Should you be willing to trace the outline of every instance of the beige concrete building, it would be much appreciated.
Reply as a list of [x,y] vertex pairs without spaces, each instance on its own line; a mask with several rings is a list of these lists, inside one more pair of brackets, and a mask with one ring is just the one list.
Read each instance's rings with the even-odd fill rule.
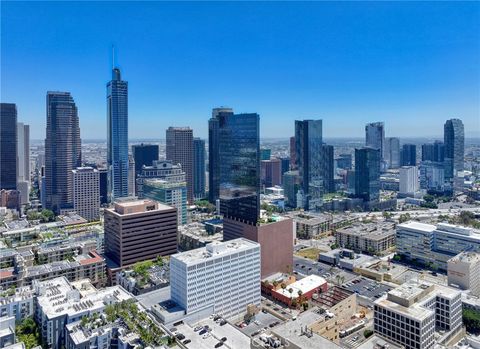
[[73,176],[73,207],[77,214],[90,221],[94,221],[99,219],[100,199],[100,176],[98,170],[94,169],[91,167],[79,167],[79,168],[72,170]]
[[463,252],[450,259],[447,263],[448,285],[460,288],[464,290],[470,290],[472,295],[480,296],[480,253],[472,252]]
[[355,252],[382,254],[388,251],[395,246],[396,235],[394,223],[370,224],[363,224],[359,223],[351,226],[339,229],[335,233],[336,243],[343,248],[347,248],[357,251]]

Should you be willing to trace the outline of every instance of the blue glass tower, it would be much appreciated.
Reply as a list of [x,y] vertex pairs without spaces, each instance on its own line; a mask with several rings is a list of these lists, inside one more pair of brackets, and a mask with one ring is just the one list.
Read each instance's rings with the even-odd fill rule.
[[205,140],[198,138],[194,138],[193,142],[194,148],[194,197],[200,199],[205,197],[206,170],[205,165]]
[[355,149],[355,193],[356,197],[361,198],[365,201],[378,201],[380,197],[380,176],[381,152],[379,148],[364,147],[359,149]]
[[122,80],[119,68],[114,68],[112,72],[112,79],[107,85],[107,117],[108,121],[107,158],[109,174],[108,179],[109,200],[112,201],[117,198],[128,196],[128,166],[129,161],[128,154],[128,83]]

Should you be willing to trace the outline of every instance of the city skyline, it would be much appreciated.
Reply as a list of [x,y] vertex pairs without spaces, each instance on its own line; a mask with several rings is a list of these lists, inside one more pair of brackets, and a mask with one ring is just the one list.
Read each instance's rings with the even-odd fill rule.
[[[2,3],[2,29],[5,33],[2,46],[2,102],[17,103],[19,120],[31,125],[32,140],[44,139],[44,96],[47,90],[69,91],[75,96],[83,139],[104,139],[107,127],[104,87],[111,71],[111,44],[118,52],[116,62],[130,83],[129,139],[163,139],[164,130],[170,126],[191,126],[198,138],[207,139],[207,121],[213,108],[225,105],[241,112],[257,112],[260,116],[261,138],[293,136],[295,119],[323,119],[325,123],[324,137],[361,137],[365,123],[385,121],[385,137],[440,137],[444,120],[455,118],[463,119],[466,137],[478,136],[480,129],[480,84],[475,63],[480,55],[480,5],[476,3],[449,4],[445,3],[400,4],[396,3],[344,3],[272,4],[232,3],[200,4],[145,3],[139,7],[127,2],[113,6],[102,3],[79,4],[73,3],[45,4]],[[77,13],[73,21],[51,24],[51,18],[66,10]],[[208,16],[227,14],[229,19],[208,23]],[[183,12],[184,6],[194,9],[190,15]],[[104,18],[107,10],[111,11],[111,18]],[[121,18],[122,26],[114,23]]]

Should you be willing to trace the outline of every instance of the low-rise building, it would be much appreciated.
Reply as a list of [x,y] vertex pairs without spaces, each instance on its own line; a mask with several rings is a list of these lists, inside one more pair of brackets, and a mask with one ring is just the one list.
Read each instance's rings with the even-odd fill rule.
[[[402,345],[407,349],[424,349],[433,348],[437,343],[447,345],[462,329],[462,310],[461,293],[448,287],[424,283],[408,282],[390,291],[384,296],[375,301],[374,308],[374,329],[375,333]],[[435,338],[436,330],[440,336]]]
[[373,254],[383,254],[390,251],[395,245],[396,234],[394,223],[385,222],[380,224],[372,223],[364,224],[360,223],[354,224],[350,226],[339,229],[337,229],[335,233],[336,243],[340,246],[345,248],[352,249],[358,252]]
[[178,232],[178,244],[180,249],[185,251],[202,247],[204,247],[209,243],[216,241],[223,241],[223,235],[220,229],[220,232],[215,232],[216,230],[214,225],[203,222],[194,222],[179,227]]
[[34,312],[34,293],[32,287],[21,287],[16,289],[14,294],[8,295],[2,295],[0,298],[0,317],[13,317],[16,322],[22,321],[26,318],[33,316]]
[[102,289],[95,289],[88,280],[83,280],[74,284],[70,282],[64,276],[46,281],[36,281],[33,286],[37,295],[36,304],[36,311],[35,318],[41,330],[42,340],[44,341],[46,348],[61,348],[65,343],[65,325],[79,321],[84,317],[91,317],[95,314],[100,315],[106,306],[124,301],[132,298],[132,296],[120,286],[114,286]]
[[480,253],[474,252],[463,252],[448,260],[447,265],[448,285],[460,288],[464,290],[470,290],[470,293],[475,296],[480,296]]
[[326,292],[328,288],[327,281],[322,277],[315,275],[310,275],[302,279],[298,280],[290,278],[283,278],[279,280],[268,278],[266,280],[269,286],[269,295],[273,298],[281,302],[290,306],[294,303],[298,303],[300,296],[304,302],[305,301],[309,300],[315,295]]

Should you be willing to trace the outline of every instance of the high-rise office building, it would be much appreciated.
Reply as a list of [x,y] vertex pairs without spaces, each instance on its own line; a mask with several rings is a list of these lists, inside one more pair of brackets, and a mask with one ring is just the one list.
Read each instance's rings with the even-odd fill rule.
[[134,158],[132,154],[129,154],[128,173],[128,196],[131,197],[135,196],[136,192],[135,183],[136,176],[135,171],[135,162]]
[[290,170],[290,158],[286,157],[283,157],[279,158],[281,161],[281,173],[282,175]]
[[422,144],[422,161],[444,162],[445,152],[445,147],[443,142],[439,141],[436,141],[433,143]]
[[295,120],[296,157],[297,165],[301,181],[302,202],[297,202],[297,206],[302,207],[306,210],[319,208],[323,202],[322,197],[325,191],[323,172],[322,129],[322,120]]
[[334,159],[334,147],[330,145],[323,144],[321,148],[321,170],[322,174],[321,175],[323,179],[324,193],[331,193],[335,192],[335,187],[334,174],[335,170],[334,165],[335,164]]
[[385,161],[388,167],[388,168],[393,169],[400,167],[400,141],[398,138],[390,137],[385,139],[385,149],[384,153]]
[[103,205],[108,204],[108,169],[103,168],[99,169],[98,168],[99,176],[99,182],[100,200],[100,204]]
[[401,154],[400,159],[401,157],[401,166],[416,166],[416,145],[412,144],[404,144],[402,147]]
[[180,163],[186,175],[187,189],[187,200],[189,204],[193,204],[194,190],[194,176],[193,169],[194,171],[193,157],[194,153],[193,144],[193,132],[191,128],[187,127],[169,127],[166,132],[166,159],[171,161],[175,164]]
[[219,132],[220,126],[219,122],[220,118],[220,115],[233,115],[233,109],[221,107],[222,108],[214,108],[212,111],[212,116],[209,120],[208,124],[209,128],[209,139],[208,143],[209,151],[209,194],[208,196],[209,200],[212,204],[216,204],[216,200],[219,199],[220,177],[219,145]]
[[194,148],[194,198],[201,199],[205,197],[206,175],[206,165],[205,144],[205,140],[198,138],[194,138],[193,142]]
[[281,185],[282,181],[282,172],[281,174],[282,167],[281,160],[277,158],[273,158],[275,159],[263,160],[261,162],[261,183],[264,188],[267,188],[279,185]]
[[300,176],[298,171],[288,171],[283,176],[283,184],[285,201],[285,205],[291,208],[297,208],[297,195],[300,188]]
[[399,181],[399,194],[405,196],[412,196],[419,191],[419,181],[418,168],[415,166],[402,166],[399,172],[400,176]]
[[365,201],[378,201],[380,192],[380,175],[381,155],[380,149],[367,147],[355,149],[355,193],[356,197],[361,198]]
[[90,221],[95,221],[99,219],[100,199],[100,176],[99,171],[91,167],[80,167],[72,170],[73,176],[73,207],[77,214]]
[[296,151],[295,144],[296,146],[296,141],[294,135],[292,138],[291,136],[289,141],[290,145],[290,169],[293,170],[297,169]]
[[21,205],[29,203],[30,183],[30,131],[29,126],[22,123],[17,123],[17,188],[20,192],[21,200]]
[[187,186],[186,182],[172,181],[156,178],[149,178],[143,180],[143,197],[148,198],[173,207],[177,208],[178,224],[180,225],[187,224]]
[[220,199],[221,213],[226,217],[255,225],[259,217],[260,163],[259,134],[259,115],[255,113],[245,114],[234,114],[230,110],[224,111],[215,112],[209,122],[209,145],[210,193],[209,198],[214,199],[217,192]]
[[47,122],[45,146],[45,188],[46,192],[45,200],[46,208],[50,209],[58,214],[62,208],[72,208],[73,204],[73,175],[72,170],[81,166],[81,144],[78,111],[73,98],[69,92],[47,92]]
[[352,155],[350,154],[340,154],[338,158],[336,160],[335,159],[337,168],[347,170],[351,170],[353,161],[352,160]]
[[186,175],[182,168],[180,164],[173,164],[172,161],[166,160],[157,160],[159,161],[154,161],[152,166],[143,166],[142,171],[137,180],[137,187],[138,191],[137,194],[139,198],[143,198],[143,184],[146,179],[159,179],[164,180],[170,183],[186,183]]
[[440,193],[444,192],[444,186],[445,182],[444,175],[444,163],[439,162],[427,161],[422,161],[419,167],[420,177],[420,188],[423,189],[433,191]]
[[451,182],[454,189],[458,191],[463,189],[464,152],[465,139],[464,134],[464,127],[463,122],[459,119],[451,119],[446,121],[444,127],[445,165],[445,180]]
[[17,181],[26,181],[30,183],[30,126],[22,123],[17,123],[17,154],[18,164]]
[[16,190],[17,186],[17,109],[15,104],[11,103],[1,103],[0,106],[0,189],[11,190]]
[[129,158],[128,147],[128,82],[121,79],[120,68],[114,68],[112,71],[112,80],[107,83],[107,124],[108,128],[107,143],[107,160],[109,172],[108,184],[109,194],[109,201],[119,198],[128,196],[128,178],[129,174],[128,169]]
[[105,243],[105,254],[109,258],[117,265],[122,268],[144,260],[152,260],[160,256],[165,256],[173,254],[177,252],[177,216],[175,208],[150,200],[122,200],[115,203],[114,208],[104,210],[104,217]]
[[261,299],[260,252],[259,244],[246,239],[236,239],[228,242],[212,242],[205,247],[176,254],[171,257],[170,266],[171,299],[185,310],[187,315],[201,312],[206,315],[215,313],[225,317],[232,317],[245,312],[248,305],[260,306]]
[[145,144],[141,143],[141,144],[132,146],[132,153],[134,158],[135,164],[135,179],[137,179],[142,170],[142,166],[152,166],[153,161],[159,160],[159,146],[154,144]]
[[373,122],[375,123],[370,123],[365,126],[366,147],[370,147],[374,149],[380,149],[380,156],[383,161],[384,157],[385,137],[384,122]]

